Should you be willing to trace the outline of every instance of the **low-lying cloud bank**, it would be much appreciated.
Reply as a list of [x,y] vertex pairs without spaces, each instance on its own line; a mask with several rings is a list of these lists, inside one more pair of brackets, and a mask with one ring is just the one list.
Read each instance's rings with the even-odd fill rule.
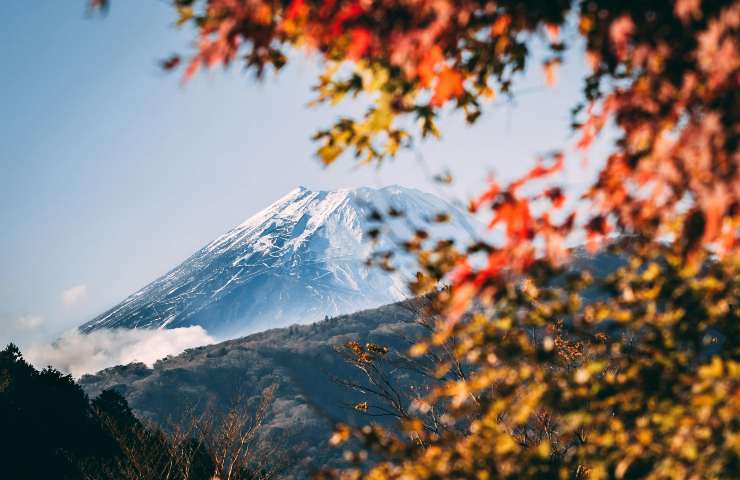
[[38,369],[50,365],[59,370],[70,373],[77,379],[85,373],[93,373],[105,368],[136,362],[142,362],[150,366],[158,359],[177,354],[189,348],[216,343],[200,325],[191,327],[159,330],[133,329],[98,330],[86,335],[74,330],[66,332],[61,338],[50,344],[42,344],[32,345],[24,350],[24,357]]

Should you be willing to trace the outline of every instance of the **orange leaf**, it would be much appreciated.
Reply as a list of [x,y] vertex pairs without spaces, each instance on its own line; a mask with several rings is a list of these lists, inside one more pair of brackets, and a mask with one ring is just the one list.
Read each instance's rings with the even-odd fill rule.
[[491,181],[489,188],[482,194],[478,198],[471,201],[470,208],[471,212],[476,212],[480,207],[483,203],[489,202],[495,199],[497,195],[501,192],[501,188],[495,181]]
[[579,150],[585,150],[589,148],[596,136],[596,130],[586,123],[581,129],[582,134],[580,139],[576,144],[576,148]]
[[705,193],[698,199],[704,215],[705,223],[703,238],[703,242],[711,242],[715,240],[720,232],[723,220],[727,206],[731,204],[732,200],[724,188],[717,188],[712,191]]
[[497,224],[503,222],[506,226],[506,233],[509,240],[517,241],[530,239],[533,235],[533,220],[529,206],[529,202],[525,199],[511,198],[497,206],[495,215],[489,226],[491,228]]
[[701,0],[676,0],[674,7],[674,14],[684,23],[688,23],[693,18],[701,18]]
[[439,74],[433,97],[432,96],[431,104],[436,107],[442,106],[446,102],[453,97],[461,97],[464,93],[464,88],[463,83],[464,79],[461,73],[454,69],[446,67]]
[[609,29],[609,34],[612,45],[617,56],[621,60],[626,58],[629,42],[635,29],[635,24],[629,15],[622,15],[612,22]]
[[511,183],[508,189],[510,192],[514,192],[527,182],[531,180],[556,173],[562,169],[564,164],[564,157],[562,153],[558,153],[554,155],[555,162],[551,166],[547,166],[540,163],[531,169],[526,175]]
[[186,69],[184,73],[184,79],[187,80],[191,79],[199,70],[201,67],[201,59],[197,57],[191,60]]
[[340,9],[330,27],[330,31],[332,35],[340,35],[343,31],[345,23],[361,15],[364,11],[362,7],[357,3],[348,5]]
[[502,15],[495,20],[491,27],[491,36],[498,36],[503,34],[511,23],[511,18],[507,15]]
[[347,51],[348,57],[353,60],[358,60],[367,52],[372,40],[372,35],[367,29],[360,27],[350,30],[351,41]]
[[450,277],[452,285],[458,285],[467,281],[470,277],[473,272],[472,266],[471,266],[467,257],[463,257],[455,263],[457,263]]
[[558,209],[561,208],[565,201],[565,195],[560,187],[552,187],[545,192],[545,196],[550,200],[554,208]]
[[549,39],[551,43],[557,43],[557,42],[559,38],[560,29],[559,25],[550,23],[549,23],[545,25],[545,26]]
[[557,59],[546,61],[543,66],[544,70],[546,84],[550,87],[554,87],[556,85],[557,81],[556,75],[558,67],[560,63]]
[[291,20],[304,16],[307,12],[308,8],[304,0],[293,0],[290,4],[286,11],[285,18]]
[[478,288],[482,287],[487,281],[500,275],[502,271],[510,265],[510,259],[507,250],[495,250],[490,253],[487,259],[487,266],[478,272],[474,281],[474,285]]
[[428,50],[417,67],[417,74],[420,80],[421,87],[426,88],[430,85],[435,76],[436,68],[438,64],[444,60],[444,56],[440,47],[436,45],[429,50]]
[[262,25],[267,25],[271,23],[273,15],[273,12],[271,7],[265,3],[261,3],[253,12],[253,17],[255,22]]
[[477,291],[474,285],[470,283],[463,283],[454,288],[450,301],[447,307],[447,312],[449,325],[454,325],[461,318],[468,308]]

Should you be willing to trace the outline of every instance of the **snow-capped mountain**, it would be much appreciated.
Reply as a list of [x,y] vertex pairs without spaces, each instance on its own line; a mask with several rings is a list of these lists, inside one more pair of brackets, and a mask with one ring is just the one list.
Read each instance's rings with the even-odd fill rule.
[[[396,242],[407,239],[415,227],[429,227],[433,239],[453,239],[467,243],[480,229],[466,214],[435,196],[417,190],[394,186],[380,189],[364,188],[330,191],[313,191],[300,187],[201,249],[167,274],[130,296],[118,305],[80,327],[83,332],[106,328],[170,328],[199,325],[215,335],[230,336],[297,323],[308,323],[332,316],[383,305],[408,297],[406,282],[416,272],[413,260]],[[390,274],[376,267],[367,267],[365,262],[373,250],[393,250],[397,272]],[[451,216],[450,222],[430,226],[429,219],[444,211]],[[367,232],[379,226],[384,233],[375,245],[368,241]],[[386,222],[379,223],[373,212],[381,212]],[[387,214],[391,209],[404,214],[396,217]]]

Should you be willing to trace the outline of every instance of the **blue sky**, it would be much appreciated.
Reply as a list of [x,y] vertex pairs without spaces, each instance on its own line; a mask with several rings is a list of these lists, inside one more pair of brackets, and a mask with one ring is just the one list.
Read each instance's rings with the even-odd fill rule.
[[[337,111],[307,108],[316,71],[315,59],[299,57],[278,78],[270,77],[260,84],[237,68],[205,74],[183,87],[177,77],[160,72],[157,59],[188,50],[190,36],[173,28],[174,12],[163,0],[116,0],[106,18],[85,16],[85,0],[35,0],[31,2],[6,2],[0,8],[0,172],[0,333],[0,342],[48,339],[91,318],[176,265],[206,243],[300,184],[319,189],[400,183],[464,200],[481,189],[488,170],[508,178],[529,168],[536,155],[573,142],[568,129],[569,109],[577,99],[584,67],[580,61],[571,62],[560,73],[560,83],[547,90],[538,63],[519,86],[533,91],[510,104],[498,101],[487,107],[488,113],[471,129],[458,116],[444,120],[443,140],[423,143],[381,168],[357,168],[349,158],[326,170],[313,158],[312,132],[334,120]],[[427,177],[448,167],[459,179],[453,188],[440,192]],[[580,185],[589,179],[592,169],[571,169],[566,180]]]

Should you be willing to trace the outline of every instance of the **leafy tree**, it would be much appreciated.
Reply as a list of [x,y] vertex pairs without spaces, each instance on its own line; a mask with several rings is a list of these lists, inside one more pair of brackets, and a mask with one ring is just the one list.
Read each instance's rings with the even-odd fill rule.
[[[578,215],[570,192],[553,182],[556,173],[570,166],[571,155],[558,151],[506,186],[494,181],[470,206],[490,215],[490,226],[507,234],[505,242],[462,246],[444,242],[431,244],[422,232],[403,245],[418,255],[421,273],[412,286],[418,294],[434,291],[442,278],[452,285],[436,295],[435,310],[442,316],[430,338],[410,350],[418,356],[455,338],[454,357],[472,366],[469,377],[445,380],[426,399],[425,405],[444,404],[448,424],[463,426],[440,432],[423,428],[424,422],[404,418],[402,435],[372,425],[356,433],[343,426],[332,439],[337,444],[354,435],[381,460],[372,465],[334,474],[347,478],[726,478],[739,471],[740,349],[737,343],[740,188],[738,142],[740,2],[729,0],[622,1],[610,0],[356,0],[174,0],[179,25],[191,24],[197,33],[197,49],[185,59],[175,55],[162,63],[169,70],[183,65],[186,79],[204,68],[240,62],[260,76],[269,68],[280,70],[296,46],[320,53],[325,67],[316,87],[319,103],[335,103],[350,95],[368,97],[371,105],[360,118],[343,118],[316,134],[317,154],[327,165],[347,153],[364,162],[381,162],[420,136],[438,136],[437,118],[445,109],[460,112],[470,124],[482,115],[481,102],[495,95],[509,95],[531,57],[531,43],[542,37],[550,47],[544,68],[550,82],[570,45],[561,34],[574,19],[574,34],[583,39],[590,70],[584,81],[582,102],[573,108],[573,128],[578,134],[576,148],[585,151],[607,123],[616,125],[617,139],[597,179],[583,197],[588,213]],[[593,251],[606,246],[626,260],[625,265],[602,277],[569,268],[567,243],[581,234]],[[469,262],[471,254],[487,258],[484,268]]]

